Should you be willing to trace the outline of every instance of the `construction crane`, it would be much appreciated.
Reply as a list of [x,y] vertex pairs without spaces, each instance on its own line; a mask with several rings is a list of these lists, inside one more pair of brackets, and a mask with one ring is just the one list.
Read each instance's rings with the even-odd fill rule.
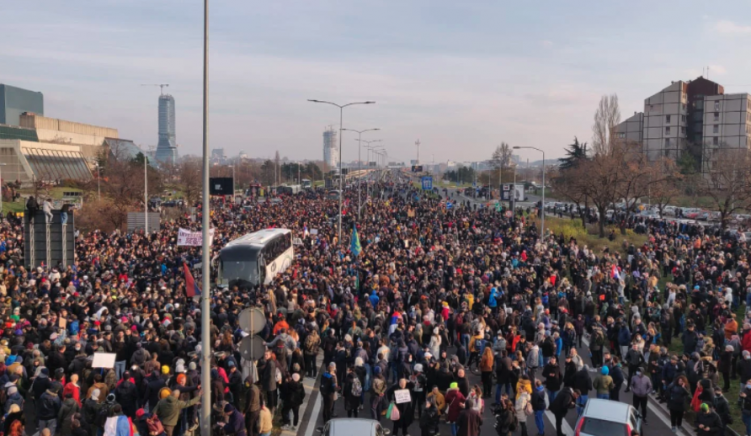
[[168,87],[170,85],[168,84],[141,84],[141,86],[159,86],[160,88],[160,94],[164,96],[163,91],[164,87]]

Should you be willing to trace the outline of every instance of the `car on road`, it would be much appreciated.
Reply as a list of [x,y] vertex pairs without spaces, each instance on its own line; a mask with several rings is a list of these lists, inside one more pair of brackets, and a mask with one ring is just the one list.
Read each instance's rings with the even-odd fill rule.
[[379,422],[374,420],[361,418],[339,418],[328,421],[320,431],[322,436],[385,436],[389,434],[389,431],[383,428]]
[[630,436],[635,429],[642,435],[642,427],[643,419],[641,415],[634,407],[629,404],[610,400],[590,398],[587,402],[582,414],[578,420],[575,429],[574,436]]

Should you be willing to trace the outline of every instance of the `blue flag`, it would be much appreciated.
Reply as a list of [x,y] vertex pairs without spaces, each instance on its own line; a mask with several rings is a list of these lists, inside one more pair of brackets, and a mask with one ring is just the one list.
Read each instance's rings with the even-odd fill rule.
[[358,257],[362,249],[360,242],[358,232],[357,234],[356,226],[353,225],[353,229],[351,239],[351,253]]

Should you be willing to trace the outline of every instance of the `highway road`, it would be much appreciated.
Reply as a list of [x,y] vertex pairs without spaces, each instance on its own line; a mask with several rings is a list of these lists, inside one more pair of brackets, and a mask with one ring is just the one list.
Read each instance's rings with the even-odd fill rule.
[[[669,414],[664,404],[660,404],[650,396],[648,404],[647,422],[642,429],[642,436],[667,436],[675,434],[671,430]],[[303,416],[303,424],[299,425],[298,436],[316,436],[318,428],[322,427],[323,423],[321,407],[322,403],[318,391],[314,390],[308,409]],[[493,409],[493,398],[488,398],[486,402],[483,418],[484,422],[481,428],[481,436],[495,436]],[[576,410],[572,409],[565,418],[563,431],[566,435],[573,436],[577,418]],[[554,415],[546,410],[544,436],[556,436]],[[586,364],[591,365],[587,338],[583,338],[583,346],[576,349],[584,360]],[[692,423],[684,421],[683,428],[679,429],[677,434],[684,436],[696,436]],[[347,417],[342,398],[335,402],[335,414],[339,417]],[[370,418],[370,406],[369,393],[365,394],[365,409],[360,411],[360,418]],[[413,436],[420,436],[419,421],[416,414],[414,422],[409,428],[409,434]],[[620,402],[631,404],[633,399],[631,392],[625,392],[625,383],[620,396]],[[527,426],[529,435],[535,435],[537,431],[534,422],[534,415],[527,419]],[[469,382],[470,386],[482,384],[479,376],[469,373]],[[451,430],[449,425],[443,422],[440,425],[440,435],[451,435]],[[392,430],[392,424],[383,416],[380,421],[385,428]],[[521,430],[517,429],[514,435],[519,435]],[[597,375],[593,371],[592,379]],[[593,390],[589,395],[595,395]],[[353,436],[366,436],[364,435],[349,435]]]

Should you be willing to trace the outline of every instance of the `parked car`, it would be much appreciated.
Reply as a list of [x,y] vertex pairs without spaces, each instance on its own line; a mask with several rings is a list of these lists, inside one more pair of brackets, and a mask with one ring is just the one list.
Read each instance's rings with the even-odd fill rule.
[[625,403],[602,399],[588,399],[581,417],[577,420],[574,436],[630,436],[635,429],[642,435],[642,427],[643,419],[640,413],[632,406]]
[[322,436],[350,436],[354,435],[361,436],[385,436],[389,434],[389,431],[383,428],[378,421],[361,418],[339,418],[330,420],[321,431]]

